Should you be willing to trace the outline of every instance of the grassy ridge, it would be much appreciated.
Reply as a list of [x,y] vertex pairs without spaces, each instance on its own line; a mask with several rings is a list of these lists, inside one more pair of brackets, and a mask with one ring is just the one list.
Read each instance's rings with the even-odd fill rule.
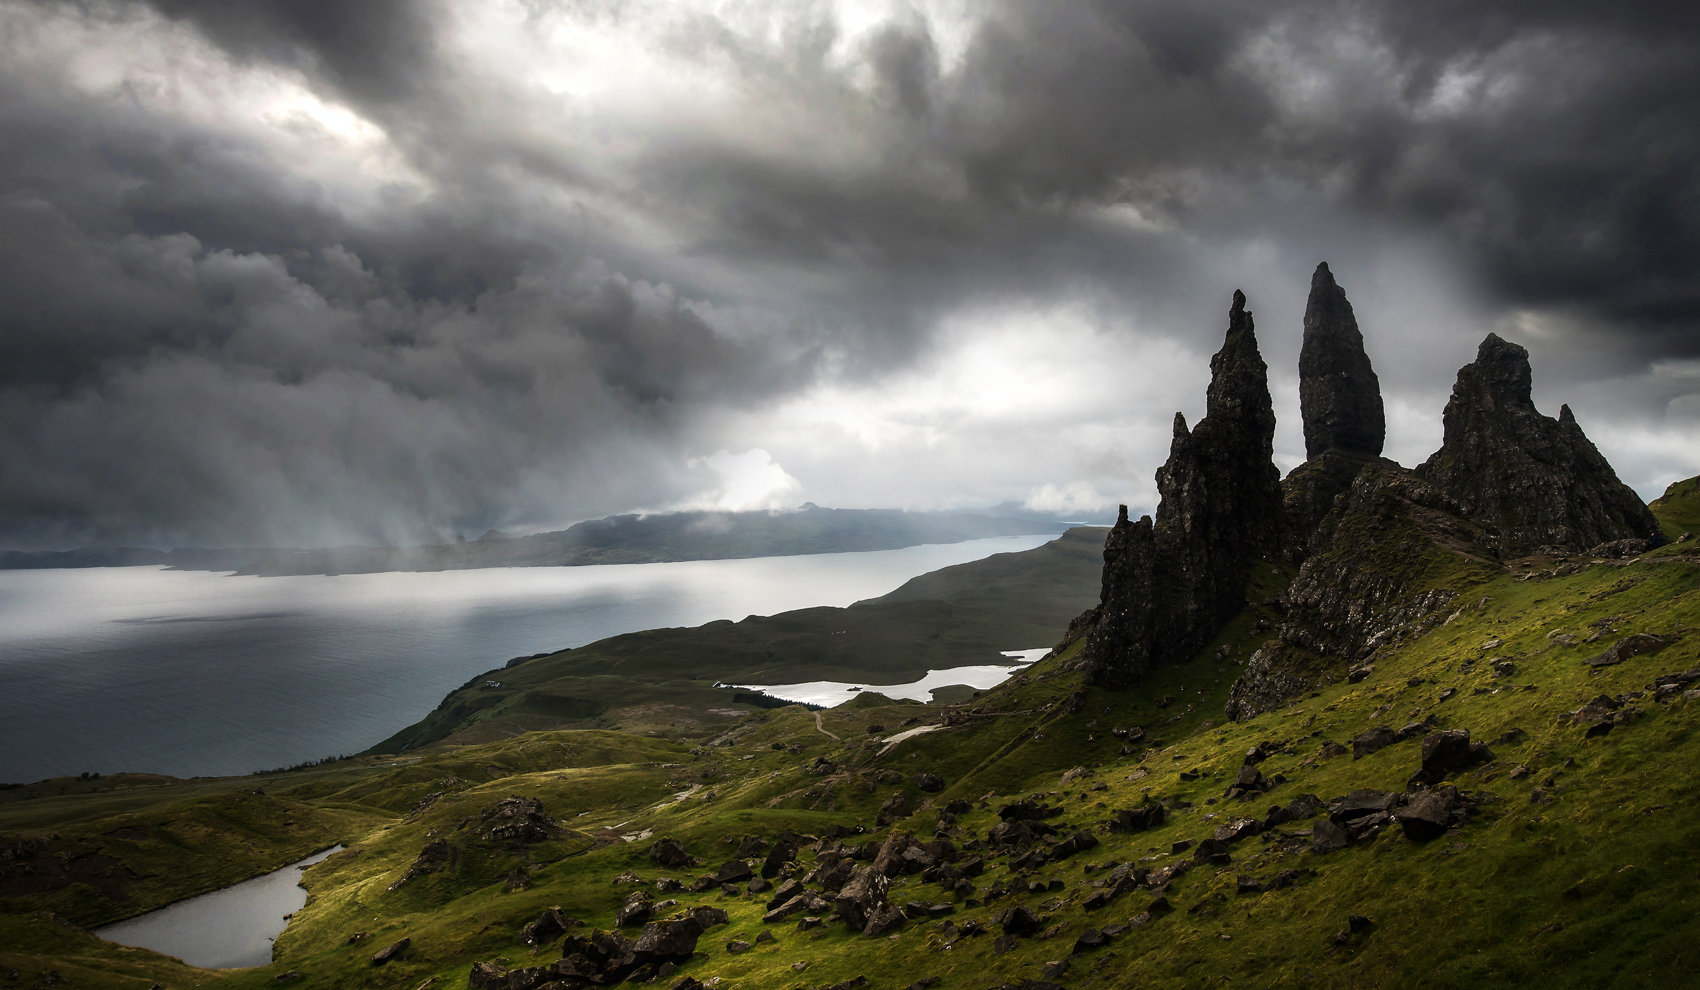
[[714,709],[740,711],[730,692],[713,689],[716,682],[764,684],[825,680],[886,684],[910,682],[935,669],[1002,662],[1001,651],[1041,646],[1054,641],[1070,619],[1097,603],[1104,529],[1077,528],[1038,548],[948,567],[914,579],[889,594],[844,608],[814,608],[685,628],[658,629],[618,636],[481,675],[450,695],[423,720],[373,747],[374,754],[410,750],[445,740],[476,743],[520,731],[563,727],[623,728],[682,738],[696,737],[727,724]]

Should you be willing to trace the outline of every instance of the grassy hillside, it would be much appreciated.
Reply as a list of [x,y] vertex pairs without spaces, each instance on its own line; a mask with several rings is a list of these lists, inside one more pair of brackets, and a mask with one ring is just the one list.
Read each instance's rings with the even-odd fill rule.
[[[1404,636],[1355,682],[1343,678],[1286,707],[1237,724],[1221,719],[1229,685],[1280,618],[1280,605],[1251,605],[1191,662],[1160,670],[1127,693],[1085,687],[1072,646],[962,705],[887,704],[872,694],[818,715],[794,706],[733,716],[713,737],[688,743],[615,732],[546,731],[389,762],[262,780],[266,795],[197,799],[260,835],[282,816],[333,832],[351,848],[305,873],[311,899],[280,938],[272,966],[216,974],[94,941],[64,923],[71,895],[28,894],[7,901],[0,964],[28,975],[56,967],[79,987],[278,986],[398,988],[469,988],[475,962],[516,970],[556,963],[562,944],[527,945],[520,930],[552,905],[586,924],[569,936],[610,928],[634,889],[679,901],[656,917],[704,904],[726,910],[728,923],[703,932],[692,956],[656,985],[720,977],[719,987],[819,987],[865,975],[871,988],[904,987],[928,977],[947,990],[1044,980],[1067,987],[1636,987],[1687,984],[1695,962],[1693,877],[1700,868],[1699,784],[1690,769],[1700,757],[1700,560],[1681,545],[1631,561],[1523,562],[1427,575],[1457,596],[1445,624]],[[955,871],[978,859],[984,869],[956,881],[933,872],[895,872],[887,898],[918,915],[869,937],[814,909],[764,925],[770,890],[752,894],[749,883],[667,892],[740,857],[759,869],[767,846],[787,831],[801,836],[797,858],[774,883],[803,878],[845,851],[914,835]],[[1428,734],[1462,729],[1491,750],[1429,781],[1436,796],[1455,786],[1467,813],[1431,839],[1392,819],[1334,850],[1331,802],[1366,789],[1412,797]],[[527,843],[492,840],[483,822],[514,795],[539,801],[550,833]],[[1025,797],[1047,808],[1054,833],[999,848],[1000,811]],[[700,864],[663,868],[648,853],[661,837],[675,838]],[[57,826],[61,841],[95,842],[116,820]],[[1289,572],[1260,569],[1249,600],[1275,600]],[[1123,832],[1115,813],[1162,806],[1156,826]],[[104,838],[103,853],[140,875],[140,856]],[[40,835],[16,816],[14,806],[6,844]],[[407,877],[435,843],[445,866]],[[382,966],[371,953],[405,937],[410,945]],[[105,916],[97,888],[72,918]],[[1005,911],[1025,907],[1035,923],[1024,935]]]
[[1004,662],[1001,651],[1039,647],[1055,641],[1070,619],[1098,602],[1104,529],[1077,528],[1038,548],[949,567],[915,578],[892,593],[843,608],[814,608],[685,628],[658,629],[619,636],[482,674],[448,696],[427,718],[373,747],[373,753],[405,751],[445,740],[477,743],[523,731],[565,727],[623,728],[677,738],[697,738],[720,729],[752,707],[736,703],[732,692],[713,688],[717,682],[760,684],[831,680],[876,684],[910,683],[934,669]]

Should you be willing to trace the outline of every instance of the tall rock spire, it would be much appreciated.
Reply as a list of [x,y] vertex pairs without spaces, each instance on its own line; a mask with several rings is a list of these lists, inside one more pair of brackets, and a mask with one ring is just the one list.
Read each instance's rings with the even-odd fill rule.
[[1151,665],[1186,660],[1205,646],[1244,605],[1245,588],[1255,561],[1278,555],[1283,533],[1282,498],[1279,473],[1271,460],[1275,421],[1264,362],[1258,350],[1253,320],[1243,293],[1235,291],[1225,342],[1211,360],[1212,379],[1207,391],[1207,413],[1190,432],[1178,414],[1169,459],[1156,475],[1161,499],[1154,521],[1127,522],[1125,512],[1106,545],[1104,580],[1097,627],[1085,647],[1086,658],[1095,663],[1100,683],[1119,686],[1132,682]]
[[1303,342],[1299,362],[1300,394],[1307,458],[1313,458],[1333,448],[1374,458],[1382,452],[1385,436],[1384,410],[1378,379],[1367,356],[1350,302],[1324,262],[1315,269],[1303,322]]
[[1444,443],[1416,472],[1458,502],[1466,516],[1491,528],[1502,556],[1518,556],[1548,545],[1578,550],[1624,539],[1662,540],[1661,526],[1636,493],[1622,482],[1581,429],[1566,405],[1557,421],[1538,412],[1532,401],[1532,373],[1526,349],[1490,333],[1480,346],[1475,361],[1461,369],[1443,415]]

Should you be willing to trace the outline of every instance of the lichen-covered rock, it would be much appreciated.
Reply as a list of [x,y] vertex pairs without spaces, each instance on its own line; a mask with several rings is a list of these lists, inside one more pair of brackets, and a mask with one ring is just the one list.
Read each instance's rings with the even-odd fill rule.
[[1385,436],[1384,410],[1377,377],[1369,361],[1351,305],[1324,262],[1314,272],[1303,322],[1304,333],[1299,363],[1299,388],[1307,458],[1314,458],[1332,449],[1373,457],[1381,454]]
[[1557,421],[1538,412],[1532,401],[1532,374],[1526,349],[1490,333],[1480,346],[1475,361],[1461,369],[1443,415],[1444,445],[1417,472],[1461,505],[1466,516],[1492,530],[1495,547],[1504,558],[1525,555],[1545,546],[1578,550],[1625,539],[1642,539],[1655,546],[1662,542],[1662,528],[1638,495],[1621,481],[1580,428],[1567,405],[1562,407]]

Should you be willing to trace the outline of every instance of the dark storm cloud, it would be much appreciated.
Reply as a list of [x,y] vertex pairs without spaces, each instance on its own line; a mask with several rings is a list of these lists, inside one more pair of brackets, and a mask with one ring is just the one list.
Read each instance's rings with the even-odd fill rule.
[[[366,185],[376,204],[354,209],[334,170],[306,174],[293,153],[229,122],[173,111],[169,81],[75,86],[56,67],[17,59],[0,81],[0,542],[50,544],[87,539],[228,542],[412,539],[512,522],[556,522],[682,498],[705,483],[685,462],[716,447],[702,425],[722,409],[763,409],[832,373],[873,381],[926,355],[934,325],[962,307],[1086,295],[1138,312],[1143,327],[1209,349],[1246,244],[1273,244],[1272,277],[1298,294],[1318,256],[1347,256],[1405,230],[1477,274],[1492,305],[1563,313],[1577,369],[1597,358],[1622,371],[1700,352],[1700,12],[1643,4],[1526,3],[1010,2],[980,5],[960,32],[910,10],[852,39],[827,8],[785,9],[782,30],[749,30],[733,12],[529,3],[530,28],[629,28],[666,57],[724,82],[722,104],[694,106],[676,91],[595,114],[594,97],[560,97],[460,44],[479,4],[156,1],[152,4],[2,5],[17,36],[79,21],[208,45],[231,63],[208,72],[276,71],[371,122],[410,178]],[[1383,372],[1390,387],[1445,388],[1426,367]],[[549,60],[516,46],[498,61]]]

